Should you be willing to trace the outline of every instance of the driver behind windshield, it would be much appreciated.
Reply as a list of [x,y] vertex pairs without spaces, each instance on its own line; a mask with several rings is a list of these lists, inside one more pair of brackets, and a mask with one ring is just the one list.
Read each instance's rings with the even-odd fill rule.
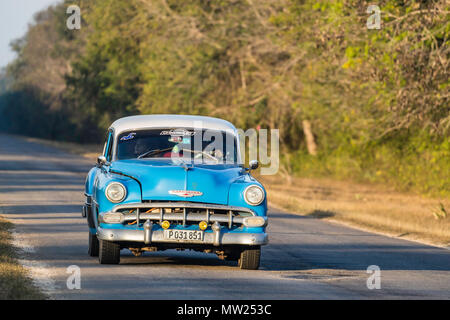
[[136,158],[142,154],[143,154],[149,150],[149,148],[144,139],[142,138],[136,139],[136,140],[134,148],[134,154]]

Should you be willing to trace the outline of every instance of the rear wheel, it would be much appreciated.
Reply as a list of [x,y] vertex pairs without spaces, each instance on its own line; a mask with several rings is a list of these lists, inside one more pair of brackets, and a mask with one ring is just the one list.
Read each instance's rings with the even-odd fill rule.
[[261,249],[260,246],[254,246],[243,250],[238,261],[239,267],[242,269],[252,270],[256,270],[259,268],[260,262]]
[[116,243],[110,241],[100,240],[99,243],[99,260],[100,264],[119,264],[120,260],[120,245]]
[[97,235],[93,235],[90,231],[89,234],[89,243],[88,254],[93,257],[95,257],[99,255],[99,241],[96,236]]

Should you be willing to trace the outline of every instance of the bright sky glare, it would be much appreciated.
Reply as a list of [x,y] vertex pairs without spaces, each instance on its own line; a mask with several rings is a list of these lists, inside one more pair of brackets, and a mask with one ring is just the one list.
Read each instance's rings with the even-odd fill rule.
[[50,5],[61,2],[57,0],[0,0],[0,68],[4,67],[14,59],[15,55],[10,48],[10,42],[15,39],[22,37],[26,33],[28,26],[33,20],[33,15],[37,12],[48,7]]

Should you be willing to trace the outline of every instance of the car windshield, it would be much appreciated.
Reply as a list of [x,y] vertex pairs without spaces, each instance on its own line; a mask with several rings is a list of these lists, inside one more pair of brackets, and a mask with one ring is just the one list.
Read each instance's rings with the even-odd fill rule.
[[181,161],[208,164],[237,164],[236,140],[233,134],[224,131],[212,130],[203,130],[186,128],[182,129],[169,129],[159,129],[128,131],[120,134],[117,141],[117,160],[124,160],[129,159],[170,158],[176,161]]

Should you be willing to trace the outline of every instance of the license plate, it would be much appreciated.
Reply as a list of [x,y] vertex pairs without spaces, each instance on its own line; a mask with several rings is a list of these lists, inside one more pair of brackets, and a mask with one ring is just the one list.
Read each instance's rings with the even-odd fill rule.
[[203,241],[204,236],[204,232],[203,231],[181,230],[164,230],[164,238],[165,240],[186,241]]

